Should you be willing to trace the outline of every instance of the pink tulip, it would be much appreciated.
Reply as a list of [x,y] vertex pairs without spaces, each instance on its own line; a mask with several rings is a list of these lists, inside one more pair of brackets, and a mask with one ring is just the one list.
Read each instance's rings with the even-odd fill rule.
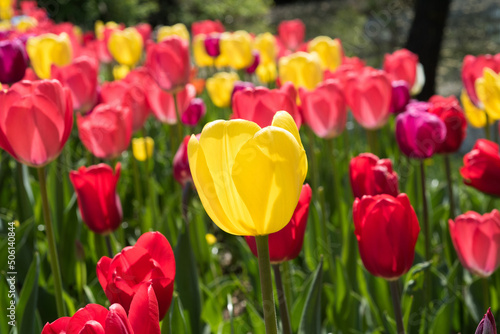
[[294,19],[296,20],[281,21],[278,27],[278,32],[280,40],[284,44],[286,48],[293,51],[297,49],[300,44],[304,42],[305,34],[305,26],[303,22],[299,19]]
[[417,75],[417,66],[419,62],[418,56],[410,51],[406,49],[400,49],[391,54],[386,54],[384,58],[383,70],[391,76],[393,81],[399,80],[403,80],[407,82],[410,89],[414,86]]

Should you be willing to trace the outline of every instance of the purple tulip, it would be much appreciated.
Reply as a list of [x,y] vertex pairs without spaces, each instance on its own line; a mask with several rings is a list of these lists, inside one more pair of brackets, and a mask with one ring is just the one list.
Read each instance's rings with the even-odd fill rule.
[[404,80],[399,80],[391,82],[392,88],[391,109],[391,113],[395,113],[397,114],[404,111],[406,106],[410,100],[410,95],[408,83]]
[[243,90],[247,88],[253,88],[255,87],[253,83],[249,82],[241,81],[236,81],[234,84],[234,86],[231,97],[231,102],[234,95],[235,93],[239,91]]
[[250,65],[247,69],[246,67],[246,72],[250,74],[253,74],[258,66],[260,62],[260,56],[258,52],[259,51],[253,50],[252,53],[254,57],[254,61],[253,61],[252,65]]
[[214,58],[219,56],[220,54],[220,36],[221,35],[217,34],[216,35],[212,34],[212,35],[207,36],[204,41],[205,48],[208,55]]
[[396,137],[400,150],[406,155],[411,158],[422,159],[428,158],[432,156],[444,141],[446,136],[446,127],[443,121],[438,117],[432,114],[415,109],[411,109],[399,114],[396,118]]
[[489,308],[483,318],[480,322],[475,332],[475,334],[497,334],[496,326],[494,318],[491,312],[491,308]]
[[6,84],[12,84],[20,80],[24,77],[26,69],[28,65],[28,59],[24,45],[21,40],[16,39],[14,40],[10,40],[0,41],[0,59],[2,60],[0,63],[0,82]]
[[182,123],[189,126],[194,126],[198,123],[201,118],[203,118],[206,113],[206,107],[203,100],[200,98],[195,98],[191,100],[189,105],[182,115],[181,118]]

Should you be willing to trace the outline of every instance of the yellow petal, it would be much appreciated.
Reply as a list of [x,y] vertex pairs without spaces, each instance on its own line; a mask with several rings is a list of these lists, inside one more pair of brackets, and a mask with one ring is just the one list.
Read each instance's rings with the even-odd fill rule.
[[65,33],[61,33],[60,35],[50,34],[51,33],[29,38],[26,45],[26,49],[33,68],[38,77],[42,79],[48,79],[51,75],[51,66],[54,64],[58,66],[64,66],[69,64],[72,59],[72,48],[69,36]]
[[323,69],[328,69],[334,71],[341,64],[343,56],[343,52],[341,42],[337,39],[332,39],[326,36],[319,36],[311,40],[308,44],[308,52],[316,52],[319,56],[321,63]]
[[172,26],[164,26],[159,28],[158,30],[157,37],[157,41],[160,42],[169,37],[173,36],[177,36],[189,42],[190,38],[189,32],[188,31],[185,25],[181,23],[178,23]]
[[127,65],[115,65],[113,68],[113,76],[115,80],[120,80],[126,77],[130,71],[130,67]]
[[139,61],[142,55],[143,47],[143,39],[139,32],[133,27],[122,30],[117,30],[113,31],[108,41],[108,49],[115,60],[122,65],[127,65],[131,67],[135,66]]
[[213,58],[206,53],[206,49],[204,43],[205,38],[206,36],[202,34],[194,36],[193,41],[193,53],[194,61],[198,67],[203,67],[214,66],[215,62],[214,58]]
[[273,118],[272,125],[278,127],[282,128],[286,130],[292,134],[295,138],[298,144],[303,148],[303,147],[298,129],[294,120],[290,114],[288,112],[284,111],[278,111],[274,116]]
[[484,127],[486,123],[486,116],[484,111],[476,107],[471,101],[465,90],[462,90],[461,97],[460,95],[461,100],[464,110],[466,116],[471,126],[478,128]]
[[234,88],[234,84],[239,78],[237,74],[233,72],[230,73],[224,72],[217,73],[206,81],[206,88],[209,95],[212,101],[216,106],[221,108],[230,106],[231,100],[232,92]]
[[154,149],[154,140],[150,137],[145,137],[147,138],[139,137],[141,138],[136,138],[132,139],[132,148],[133,154],[136,160],[141,161],[145,161],[147,157],[152,157]]

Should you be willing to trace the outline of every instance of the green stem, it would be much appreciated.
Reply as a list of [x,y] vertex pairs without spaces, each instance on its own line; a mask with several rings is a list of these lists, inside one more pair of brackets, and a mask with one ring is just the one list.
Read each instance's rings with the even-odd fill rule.
[[178,135],[178,143],[175,148],[175,149],[182,143],[183,139],[183,132],[181,118],[181,114],[179,109],[177,95],[178,93],[176,92],[174,93],[173,94],[174,103],[176,114],[176,120],[177,120],[176,124]]
[[54,232],[50,215],[50,211],[48,199],[47,190],[45,171],[45,167],[37,168],[39,180],[45,226],[48,245],[49,257],[54,284],[54,290],[56,302],[58,316],[61,317],[66,315],[65,306],[63,299],[63,292],[61,274]]
[[308,140],[309,148],[310,151],[308,155],[309,157],[310,166],[312,189],[314,193],[317,189],[318,183],[318,173],[316,157],[314,143],[314,133],[309,128],[307,132],[308,136]]
[[106,234],[108,235],[105,235],[105,239],[106,245],[108,251],[108,255],[112,260],[114,256],[113,247],[112,249],[110,234]]
[[450,161],[449,156],[447,153],[444,157],[446,173],[447,181],[447,185],[449,198],[450,206],[450,219],[454,219],[456,214],[454,197],[453,190],[453,186],[451,172]]
[[[425,253],[425,257],[426,261],[429,261],[431,257],[430,250],[430,241],[431,233],[429,227],[428,214],[428,210],[426,194],[425,175],[425,170],[424,159],[420,159],[420,173],[422,196],[423,215],[424,231]],[[432,288],[431,287],[431,281],[430,270],[426,270],[424,280],[424,294],[425,306],[430,302]]]
[[255,236],[257,249],[260,278],[262,296],[264,319],[266,331],[266,334],[277,334],[277,324],[273,292],[273,288],[271,274],[271,267],[269,254],[268,235],[263,236]]
[[137,201],[139,206],[138,215],[139,219],[140,219],[142,209],[144,204],[143,202],[142,187],[141,182],[140,175],[136,159],[135,159],[132,154],[132,164],[134,175],[135,192],[136,198]]
[[485,129],[485,135],[487,140],[489,140],[491,139],[490,132],[490,126],[489,117],[487,112],[485,112],[485,117],[486,121],[484,129]]
[[488,277],[480,279],[482,280],[483,297],[485,305],[485,308],[483,309],[487,309],[491,306],[490,301],[489,290],[489,286]]
[[293,300],[291,280],[292,278],[290,270],[290,261],[286,261],[281,264],[282,275],[283,279],[282,279],[284,287],[284,292],[286,299],[288,309],[289,307],[290,309],[290,301]]
[[282,325],[282,334],[292,334],[291,323],[288,309],[287,305],[286,296],[284,292],[284,287],[281,275],[280,268],[279,264],[272,264],[275,280],[278,299],[279,304],[279,308]]
[[404,334],[405,332],[404,326],[403,323],[402,311],[400,301],[399,288],[398,284],[398,280],[391,280],[393,281],[389,281],[390,289],[391,291],[392,301],[394,309],[394,313],[397,326],[397,333],[400,334]]
[[366,129],[367,138],[369,147],[370,148],[370,152],[378,156],[379,156],[380,153],[379,140],[377,132],[377,130]]

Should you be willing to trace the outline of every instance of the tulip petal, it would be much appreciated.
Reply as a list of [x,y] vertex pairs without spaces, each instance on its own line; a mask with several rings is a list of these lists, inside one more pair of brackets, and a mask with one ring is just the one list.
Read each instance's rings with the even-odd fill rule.
[[[100,333],[97,331],[89,331],[93,328],[97,328],[97,323],[103,326],[105,325],[105,321],[109,311],[104,307],[100,305],[96,304],[89,304],[83,308],[82,308],[75,313],[70,320],[65,331],[69,334],[76,333],[81,333],[80,330],[90,322],[93,322],[88,326],[87,330],[90,330],[85,333]],[[104,331],[101,332],[104,333]]]
[[105,322],[106,334],[134,334],[132,327],[127,317],[127,314],[123,307],[119,304],[115,303],[109,307],[109,312]]
[[273,126],[279,127],[284,129],[291,133],[295,138],[298,144],[303,148],[303,147],[298,129],[296,124],[294,120],[290,114],[288,112],[284,111],[278,111],[274,116],[273,118],[272,125]]
[[159,320],[159,313],[158,302],[152,286],[147,284],[143,284],[134,297],[130,306],[129,319],[133,329],[133,333],[139,333],[158,334],[160,333]]
[[[83,334],[107,334],[104,329],[104,328],[99,322],[92,320],[90,320],[82,326],[81,330],[80,331],[74,333]],[[68,331],[67,333],[73,333]]]
[[67,325],[72,317],[62,317],[58,319],[51,323],[47,323],[44,327],[41,334],[65,334]]

